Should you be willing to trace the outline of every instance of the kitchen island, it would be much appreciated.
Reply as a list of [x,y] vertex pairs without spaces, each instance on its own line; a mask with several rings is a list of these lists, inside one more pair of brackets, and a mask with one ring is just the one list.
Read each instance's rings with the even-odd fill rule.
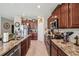
[[[23,45],[21,44],[23,41],[31,36],[31,34],[27,35],[26,37],[18,39],[19,40],[16,39],[15,41],[15,39],[5,43],[0,43],[0,56],[1,56],[5,55],[6,56],[5,54],[9,53],[9,51],[13,49],[15,47],[19,45],[20,45],[20,47]],[[24,50],[19,51],[22,52]],[[29,42],[29,38],[28,41]],[[30,43],[28,43],[28,44],[29,44]],[[21,49],[22,48],[20,48],[20,49]]]
[[51,39],[51,53],[50,51],[52,57],[53,56],[79,56],[79,46],[74,45],[74,43],[70,42],[64,43],[63,39]]

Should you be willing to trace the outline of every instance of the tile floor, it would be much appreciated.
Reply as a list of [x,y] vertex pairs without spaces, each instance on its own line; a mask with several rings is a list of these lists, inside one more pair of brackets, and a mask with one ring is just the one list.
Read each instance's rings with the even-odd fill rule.
[[26,55],[27,56],[48,56],[48,55],[45,44],[43,42],[36,40],[31,40],[31,45]]

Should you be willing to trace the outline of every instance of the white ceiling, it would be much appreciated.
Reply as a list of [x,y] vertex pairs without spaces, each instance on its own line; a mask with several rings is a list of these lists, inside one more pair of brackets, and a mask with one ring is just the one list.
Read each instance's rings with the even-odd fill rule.
[[[22,16],[23,15],[27,17],[34,18],[37,16],[45,16],[43,17],[48,18],[51,13],[55,8],[58,4],[56,3],[0,3],[0,16],[9,17]],[[40,8],[37,8],[37,5],[40,5]]]

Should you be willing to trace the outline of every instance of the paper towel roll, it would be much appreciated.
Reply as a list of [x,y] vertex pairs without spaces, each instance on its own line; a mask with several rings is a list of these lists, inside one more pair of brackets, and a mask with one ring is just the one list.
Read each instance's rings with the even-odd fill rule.
[[8,37],[9,33],[3,33],[3,42],[8,42],[9,38]]

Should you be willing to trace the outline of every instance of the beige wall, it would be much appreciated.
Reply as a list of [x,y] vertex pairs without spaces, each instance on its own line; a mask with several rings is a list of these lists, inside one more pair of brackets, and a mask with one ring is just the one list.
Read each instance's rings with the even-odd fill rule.
[[1,36],[1,15],[0,17],[0,38]]

